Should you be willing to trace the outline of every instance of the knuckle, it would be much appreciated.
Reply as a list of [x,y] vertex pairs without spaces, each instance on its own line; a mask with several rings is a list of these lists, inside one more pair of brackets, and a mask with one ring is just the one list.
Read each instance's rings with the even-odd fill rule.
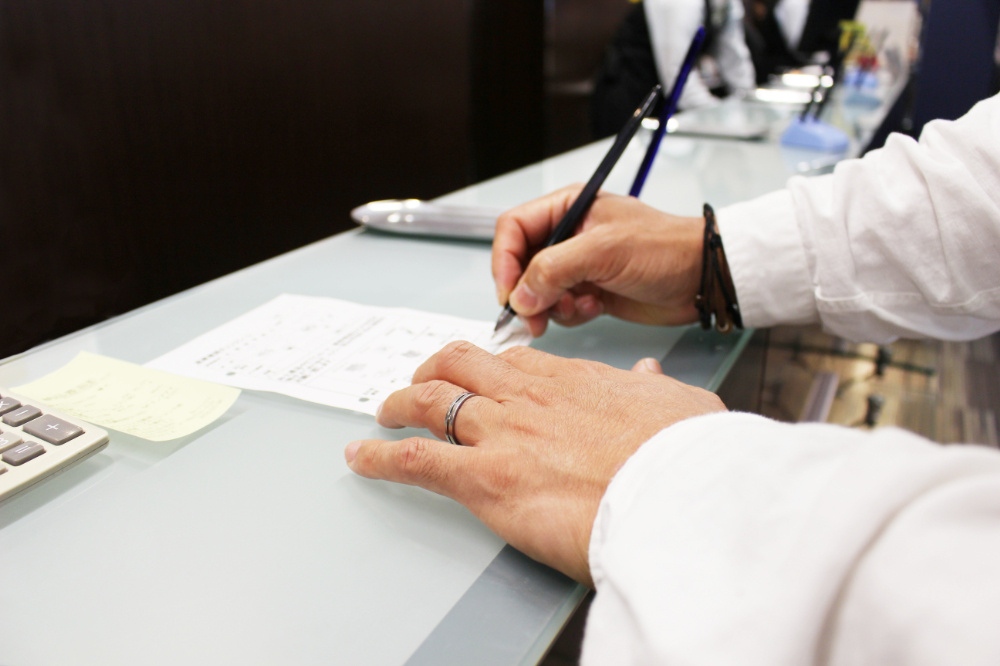
[[455,340],[446,344],[439,353],[441,356],[446,358],[461,354],[466,352],[471,343],[463,340]]
[[510,362],[514,362],[529,357],[534,350],[526,346],[520,345],[516,345],[505,350],[497,354],[498,358]]
[[513,209],[504,212],[498,216],[495,225],[495,232],[505,232],[510,229],[519,227],[518,221],[520,212],[518,209]]
[[418,417],[425,417],[436,408],[437,405],[442,404],[447,401],[451,392],[451,385],[442,380],[431,380],[421,385],[414,398],[414,407],[417,413]]
[[590,238],[599,242],[606,242],[619,236],[621,232],[619,227],[617,225],[609,224],[603,224],[594,226],[588,229],[588,234],[591,234]]
[[525,390],[528,399],[532,402],[542,407],[549,407],[556,403],[558,398],[558,392],[549,382],[541,381],[529,383]]
[[440,373],[445,376],[449,376],[460,375],[464,367],[471,363],[471,360],[479,349],[473,343],[463,340],[451,342],[443,349],[439,357],[437,367]]
[[396,467],[403,478],[409,480],[433,478],[433,465],[429,454],[427,441],[416,437],[402,440],[396,450]]
[[440,362],[442,367],[447,368],[461,363],[470,353],[475,347],[472,343],[464,340],[451,341],[444,347],[440,353]]
[[584,359],[573,358],[571,359],[563,359],[560,368],[559,377],[571,383],[578,382],[581,378],[589,382],[598,379],[603,379],[608,375],[609,371],[614,370],[611,366],[598,362]]
[[499,460],[488,460],[480,469],[480,473],[476,479],[480,496],[485,498],[492,503],[498,503],[510,506],[509,499],[515,494],[516,482],[509,465],[505,465]]
[[590,376],[599,376],[604,374],[610,367],[598,362],[582,359],[570,359],[569,366],[572,374],[582,374]]

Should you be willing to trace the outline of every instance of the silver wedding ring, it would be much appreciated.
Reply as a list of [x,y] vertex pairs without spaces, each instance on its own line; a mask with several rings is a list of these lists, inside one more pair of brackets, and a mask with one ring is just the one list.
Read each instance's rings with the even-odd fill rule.
[[461,445],[455,435],[455,422],[459,410],[466,400],[477,395],[471,392],[465,392],[456,397],[450,406],[445,417],[445,433],[448,442],[454,445]]

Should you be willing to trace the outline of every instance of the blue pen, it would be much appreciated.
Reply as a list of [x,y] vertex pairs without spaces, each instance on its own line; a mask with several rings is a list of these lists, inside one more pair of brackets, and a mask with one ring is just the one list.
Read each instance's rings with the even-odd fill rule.
[[699,27],[694,36],[669,96],[665,101],[659,117],[659,124],[652,138],[629,193],[630,196],[638,197],[647,177],[658,150],[659,145],[666,130],[668,120],[672,117],[675,112],[679,98],[701,48],[705,35],[705,27]]

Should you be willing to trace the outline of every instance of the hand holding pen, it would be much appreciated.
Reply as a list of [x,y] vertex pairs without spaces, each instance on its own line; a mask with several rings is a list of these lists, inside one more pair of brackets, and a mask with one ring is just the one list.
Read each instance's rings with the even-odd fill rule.
[[[567,240],[577,230],[597,196],[599,189],[658,98],[660,93],[660,86],[655,86],[619,133],[609,151],[591,178],[574,200],[553,230],[543,248],[550,248]],[[676,81],[660,115],[658,128],[654,133],[630,192],[631,196],[637,197],[646,179],[669,119],[675,111],[677,103],[705,36],[704,28],[699,28],[694,37]],[[505,288],[497,266],[497,247],[504,248],[503,216],[498,221],[494,247],[494,276],[501,291]],[[514,309],[508,300],[495,326],[495,333],[505,326],[514,316]],[[534,335],[539,335],[545,326],[528,326]],[[542,239],[529,238],[533,245]],[[516,249],[526,250],[525,246]]]
[[583,324],[603,314],[638,323],[673,326],[697,322],[699,316],[694,304],[700,286],[704,221],[702,217],[678,217],[655,209],[633,197],[602,192],[598,195],[579,233],[564,242],[540,250],[528,263],[530,248],[540,245],[580,194],[580,185],[567,187],[509,211],[498,219],[492,255],[492,271],[501,303],[509,300],[533,337],[543,335],[550,319],[568,327]]
[[[544,247],[550,247],[566,240],[574,233],[596,197],[599,189],[608,176],[641,124],[642,120],[653,107],[660,94],[660,86],[656,85],[649,93],[617,136],[611,148],[579,195],[553,230]],[[514,317],[514,311],[508,302],[504,307],[495,327],[496,333]]]

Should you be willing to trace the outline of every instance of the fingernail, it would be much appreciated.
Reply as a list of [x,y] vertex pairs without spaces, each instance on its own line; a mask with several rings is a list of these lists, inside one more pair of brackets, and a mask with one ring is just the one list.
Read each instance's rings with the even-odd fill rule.
[[384,404],[384,401],[377,406],[375,416],[376,421],[378,421],[381,412]]
[[659,363],[655,359],[651,358],[644,358],[641,362],[645,370],[652,373],[660,373],[661,371]]
[[567,299],[562,299],[549,309],[549,317],[557,321],[564,321],[570,318],[574,311],[573,303]]
[[577,309],[585,316],[589,318],[596,317],[603,314],[604,306],[602,301],[591,295],[587,295],[580,298],[577,303]]
[[352,463],[354,461],[357,452],[362,445],[362,441],[355,441],[348,444],[345,449],[345,457],[348,464]]
[[538,297],[526,284],[520,284],[511,295],[511,304],[518,310],[534,310],[538,302]]

